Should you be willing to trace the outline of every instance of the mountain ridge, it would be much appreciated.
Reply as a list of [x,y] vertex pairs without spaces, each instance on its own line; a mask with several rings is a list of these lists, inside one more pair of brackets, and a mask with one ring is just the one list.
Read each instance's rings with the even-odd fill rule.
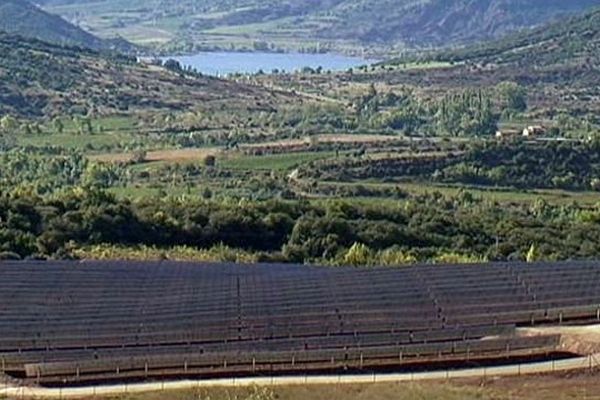
[[101,39],[86,31],[68,22],[59,16],[48,13],[29,1],[23,0],[0,0],[0,31],[15,35],[42,40],[62,45],[85,47],[97,50],[112,50],[130,52],[134,50],[134,46],[123,39]]
[[443,50],[436,53],[430,58],[437,61],[464,62],[502,65],[512,63],[520,65],[543,65],[547,67],[555,64],[583,62],[590,64],[595,60],[600,62],[600,7],[589,12],[544,25],[540,27],[511,34],[497,40],[480,43],[456,49]]
[[[388,46],[403,45],[414,47],[443,46],[451,44],[462,44],[499,37],[509,32],[540,25],[557,18],[585,11],[594,6],[600,6],[600,0],[571,0],[567,2],[556,0],[295,0],[269,0],[262,2],[255,0],[232,0],[225,2],[208,0],[199,5],[191,0],[180,0],[168,3],[157,0],[147,2],[143,7],[132,5],[125,11],[118,11],[123,0],[108,0],[92,3],[86,0],[40,0],[46,8],[61,13],[66,17],[79,20],[99,31],[117,30],[126,37],[141,30],[149,35],[154,30],[169,33],[172,42],[188,41],[193,44],[225,43],[243,39],[262,40],[273,44],[291,42],[295,40],[343,43],[353,43],[361,46],[380,45]],[[86,12],[87,7],[95,4],[97,8]]]

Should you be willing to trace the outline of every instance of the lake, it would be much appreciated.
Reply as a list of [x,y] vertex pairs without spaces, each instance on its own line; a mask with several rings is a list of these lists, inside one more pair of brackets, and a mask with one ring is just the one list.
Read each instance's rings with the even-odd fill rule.
[[316,68],[321,67],[325,70],[339,71],[372,63],[377,61],[367,59],[336,54],[273,53],[257,52],[201,52],[194,55],[169,57],[163,59],[171,58],[177,60],[185,67],[190,66],[203,74],[220,76],[235,73],[255,73],[261,70],[268,73],[276,69],[280,71],[292,72],[307,67]]

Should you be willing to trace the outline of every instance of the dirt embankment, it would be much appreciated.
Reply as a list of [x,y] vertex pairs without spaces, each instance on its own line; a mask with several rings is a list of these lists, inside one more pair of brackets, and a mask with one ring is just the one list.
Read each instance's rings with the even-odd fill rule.
[[527,336],[555,334],[560,334],[561,338],[558,350],[580,355],[584,356],[596,354],[600,354],[600,325],[591,325],[587,326],[570,326],[548,327],[524,328],[519,330],[519,334]]

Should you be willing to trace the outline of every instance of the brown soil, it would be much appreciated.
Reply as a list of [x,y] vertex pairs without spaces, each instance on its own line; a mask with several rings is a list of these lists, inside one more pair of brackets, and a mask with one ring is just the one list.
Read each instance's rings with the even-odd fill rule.
[[552,327],[530,328],[524,328],[519,331],[520,334],[529,336],[534,335],[561,334],[561,338],[559,350],[581,355],[585,355],[600,354],[600,325],[593,325],[589,326],[572,326]]
[[[212,148],[207,148],[203,149],[181,149],[165,150],[151,151],[146,154],[146,162],[167,161],[172,162],[195,161],[203,160],[208,155],[214,155],[218,153],[220,149]],[[106,154],[90,156],[90,159],[102,162],[127,162],[133,157],[133,153],[117,153],[113,154]]]

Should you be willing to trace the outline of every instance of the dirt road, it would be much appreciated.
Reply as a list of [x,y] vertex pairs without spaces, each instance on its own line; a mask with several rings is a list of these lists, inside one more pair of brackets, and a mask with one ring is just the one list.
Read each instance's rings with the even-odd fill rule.
[[431,380],[442,380],[472,378],[485,378],[581,370],[590,369],[600,367],[600,353],[564,360],[494,367],[432,372],[393,374],[366,375],[315,376],[305,377],[301,376],[261,378],[241,378],[215,379],[195,381],[187,380],[166,382],[112,385],[89,387],[65,388],[14,387],[8,385],[0,389],[0,396],[4,395],[9,398],[79,398],[87,396],[105,395],[118,395],[130,393],[137,393],[213,387],[270,386],[303,385],[344,384],[357,384],[399,382],[411,382]]

